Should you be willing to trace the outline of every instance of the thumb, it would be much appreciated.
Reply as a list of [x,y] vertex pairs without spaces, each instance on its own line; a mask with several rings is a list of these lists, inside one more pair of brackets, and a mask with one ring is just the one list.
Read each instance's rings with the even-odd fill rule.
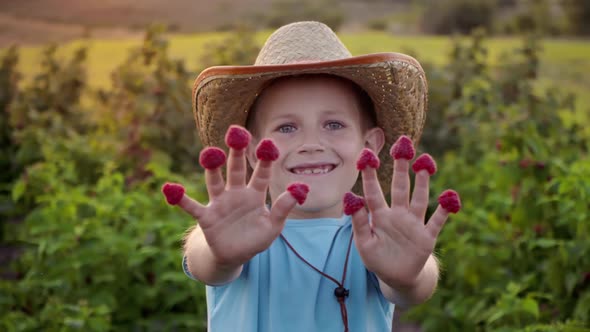
[[296,182],[291,184],[287,187],[287,191],[281,194],[274,203],[271,209],[270,214],[271,221],[274,223],[280,224],[284,223],[289,214],[298,202],[301,205],[303,205],[307,197],[309,191],[309,187],[303,183],[298,183]]
[[165,197],[167,202],[171,205],[177,205],[181,208],[186,212],[196,219],[200,217],[205,208],[204,206],[187,195],[185,193],[185,189],[182,185],[175,183],[170,183],[168,182],[163,185],[161,190]]

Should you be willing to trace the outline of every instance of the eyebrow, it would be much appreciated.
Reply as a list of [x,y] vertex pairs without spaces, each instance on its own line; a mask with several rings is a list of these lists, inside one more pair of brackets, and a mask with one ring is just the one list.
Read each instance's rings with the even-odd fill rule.
[[342,114],[342,111],[329,109],[327,110],[322,111],[324,112],[328,115],[338,115]]
[[290,120],[297,118],[298,116],[297,114],[289,113],[287,114],[283,114],[277,115],[273,117],[269,117],[270,122],[271,121]]
[[[304,115],[300,114],[302,113],[297,113],[294,112],[290,113],[277,115],[273,117],[269,117],[269,121],[293,120],[296,120]],[[339,110],[329,109],[328,109],[320,111],[324,113],[323,115],[331,116],[342,115],[343,112]]]

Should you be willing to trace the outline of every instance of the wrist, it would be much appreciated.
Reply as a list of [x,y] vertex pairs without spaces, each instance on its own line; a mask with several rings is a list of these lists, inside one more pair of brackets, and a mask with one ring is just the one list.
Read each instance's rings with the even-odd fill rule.
[[435,257],[431,255],[427,260],[420,272],[413,279],[407,278],[404,280],[389,280],[386,278],[379,278],[385,297],[400,307],[409,307],[424,302],[430,298],[435,291],[438,281],[439,274],[438,265]]
[[186,258],[188,270],[194,277],[208,285],[220,285],[230,282],[238,277],[242,270],[242,265],[235,260],[229,260],[221,258],[214,252],[207,242],[200,228],[196,227],[187,238],[185,243],[184,254]]

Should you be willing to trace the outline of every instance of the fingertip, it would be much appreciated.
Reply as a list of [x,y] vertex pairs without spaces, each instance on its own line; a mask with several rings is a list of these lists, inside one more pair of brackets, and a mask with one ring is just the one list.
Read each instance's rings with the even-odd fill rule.
[[268,161],[275,161],[279,156],[279,150],[271,139],[262,139],[258,145],[256,151],[256,156],[259,160]]
[[168,204],[173,205],[175,205],[179,204],[185,193],[185,189],[182,185],[174,183],[171,183],[167,182],[162,186],[161,190],[165,197]]
[[248,130],[238,125],[231,125],[228,129],[226,133],[225,140],[226,145],[232,149],[241,150],[245,149],[249,144],[251,139],[251,135]]
[[395,160],[402,159],[410,160],[414,158],[415,154],[415,149],[412,141],[407,135],[401,135],[398,139],[390,149],[390,154]]
[[357,169],[359,170],[363,170],[368,166],[375,169],[379,168],[380,164],[380,161],[378,157],[372,150],[368,148],[364,148],[361,153],[360,157],[357,161]]
[[422,170],[426,170],[430,176],[434,175],[437,171],[437,167],[436,163],[432,157],[432,156],[426,153],[420,155],[414,162],[412,166],[413,172],[417,173]]
[[220,167],[224,164],[226,160],[226,156],[225,152],[221,149],[216,147],[207,147],[201,151],[199,158],[199,162],[204,169],[212,170]]
[[343,202],[344,214],[348,215],[352,215],[361,209],[365,206],[365,201],[363,197],[361,196],[355,195],[355,194],[351,192],[347,192],[344,196],[343,198]]
[[287,187],[287,191],[293,196],[299,205],[303,205],[306,199],[309,192],[309,187],[307,184],[303,183],[296,182],[291,184]]
[[444,208],[447,212],[456,214],[461,208],[461,201],[458,193],[454,190],[448,189],[443,192],[438,198],[438,201],[442,208]]

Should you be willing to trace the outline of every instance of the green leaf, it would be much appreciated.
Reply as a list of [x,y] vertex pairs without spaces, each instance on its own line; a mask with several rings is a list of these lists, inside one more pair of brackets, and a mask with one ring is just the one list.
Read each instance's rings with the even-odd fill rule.
[[531,314],[535,319],[539,319],[539,309],[537,301],[531,298],[525,298],[522,302],[522,309],[526,312]]
[[487,320],[488,324],[491,324],[500,319],[506,315],[506,311],[503,309],[497,309]]
[[19,179],[15,184],[13,188],[12,189],[12,200],[15,202],[19,200],[22,196],[24,194],[27,184],[23,179]]

